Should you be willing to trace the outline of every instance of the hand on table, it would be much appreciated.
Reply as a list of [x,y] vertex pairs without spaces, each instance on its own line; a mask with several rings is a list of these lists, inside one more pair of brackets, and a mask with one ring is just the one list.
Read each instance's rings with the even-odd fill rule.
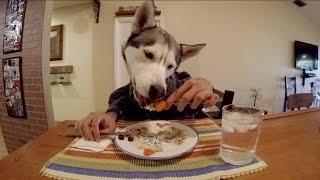
[[171,108],[173,104],[177,103],[177,108],[179,112],[183,111],[185,107],[189,104],[190,104],[190,108],[195,109],[201,104],[206,108],[207,108],[211,107],[217,103],[219,99],[218,95],[213,93],[212,87],[211,83],[207,80],[202,78],[195,78],[187,81],[177,90],[172,94],[169,97],[166,101],[167,106],[166,109],[170,109]]
[[80,121],[77,122],[75,128],[76,126],[77,131],[87,140],[96,141],[100,142],[100,133],[107,134],[113,133],[114,132],[116,127],[115,123],[117,116],[115,112],[109,112],[105,113],[101,112],[92,112],[85,118]]

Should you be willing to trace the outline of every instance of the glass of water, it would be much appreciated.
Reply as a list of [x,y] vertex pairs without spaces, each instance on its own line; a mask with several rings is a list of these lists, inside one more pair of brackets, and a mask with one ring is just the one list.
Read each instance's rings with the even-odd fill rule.
[[262,119],[263,111],[259,109],[251,107],[240,106],[232,105],[228,105],[223,107],[222,121],[221,130],[222,134],[219,155],[224,161],[234,165],[242,165],[250,163],[254,158],[260,131],[260,127]]

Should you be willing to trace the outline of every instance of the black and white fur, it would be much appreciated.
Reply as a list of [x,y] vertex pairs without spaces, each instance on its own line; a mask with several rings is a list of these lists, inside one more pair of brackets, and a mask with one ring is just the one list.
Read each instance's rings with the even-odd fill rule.
[[161,98],[166,94],[167,88],[166,79],[172,75],[183,61],[199,53],[204,48],[205,44],[187,45],[178,43],[173,36],[160,27],[156,26],[154,12],[155,10],[153,1],[147,0],[139,7],[135,15],[134,22],[133,22],[131,35],[122,49],[122,53],[126,63],[127,68],[134,91],[134,98],[142,107]]

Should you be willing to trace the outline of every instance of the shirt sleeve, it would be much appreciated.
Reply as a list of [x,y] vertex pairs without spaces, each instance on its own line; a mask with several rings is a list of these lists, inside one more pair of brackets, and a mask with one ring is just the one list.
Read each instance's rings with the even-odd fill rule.
[[117,119],[122,119],[129,108],[129,84],[127,85],[122,87],[116,90],[110,95],[108,103],[108,108],[106,112],[115,112],[117,115]]
[[191,79],[191,78],[190,74],[184,71],[182,72],[176,72],[177,79],[178,83],[178,87],[182,86],[187,80]]

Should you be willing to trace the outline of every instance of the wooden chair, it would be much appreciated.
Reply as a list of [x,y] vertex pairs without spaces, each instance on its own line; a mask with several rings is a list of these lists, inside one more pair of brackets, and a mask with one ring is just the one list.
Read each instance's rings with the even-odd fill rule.
[[218,111],[208,112],[209,115],[215,119],[221,119],[222,117],[222,107],[226,105],[232,104],[234,97],[234,93],[233,91],[225,90],[224,93],[218,90],[214,89],[214,93],[215,93],[220,97],[220,101],[216,104],[216,106],[218,109]]
[[219,112],[219,117],[217,118],[221,119],[222,117],[222,107],[226,105],[232,104],[234,97],[234,93],[233,91],[225,90],[223,97],[223,102],[222,100],[220,108],[218,105],[220,111]]
[[296,94],[293,94],[289,95],[287,99],[287,108],[292,110],[293,111],[297,108],[299,111],[302,108],[310,108],[313,103],[313,94],[311,93],[300,93]]
[[296,77],[289,77],[285,76],[284,78],[285,90],[285,97],[284,101],[283,112],[285,112],[287,108],[288,98],[289,95],[292,94],[296,94],[297,92]]
[[317,104],[320,104],[320,90],[319,92],[320,88],[320,79],[316,79],[315,82],[311,82],[310,85],[312,95],[313,93],[314,101],[314,107],[318,107],[319,105]]

